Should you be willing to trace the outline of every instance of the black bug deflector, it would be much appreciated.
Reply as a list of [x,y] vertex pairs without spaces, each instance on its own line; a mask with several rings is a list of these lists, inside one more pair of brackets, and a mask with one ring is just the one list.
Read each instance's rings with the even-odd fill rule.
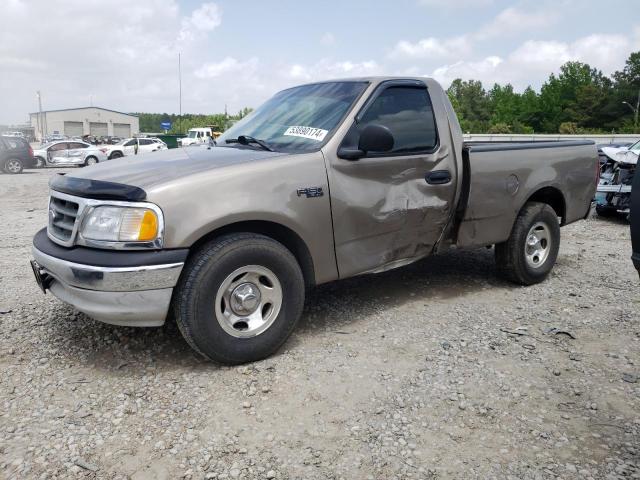
[[49,185],[51,189],[59,192],[77,196],[99,200],[141,201],[145,200],[147,196],[146,192],[141,188],[134,186],[119,183],[81,178],[70,177],[63,174],[59,174],[51,179]]

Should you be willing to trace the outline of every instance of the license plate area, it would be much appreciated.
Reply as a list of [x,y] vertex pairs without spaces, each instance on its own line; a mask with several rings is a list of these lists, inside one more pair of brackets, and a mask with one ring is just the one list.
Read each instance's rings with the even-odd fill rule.
[[52,278],[47,274],[42,272],[40,267],[34,260],[30,260],[30,264],[37,284],[44,294],[46,294],[46,290],[49,288]]

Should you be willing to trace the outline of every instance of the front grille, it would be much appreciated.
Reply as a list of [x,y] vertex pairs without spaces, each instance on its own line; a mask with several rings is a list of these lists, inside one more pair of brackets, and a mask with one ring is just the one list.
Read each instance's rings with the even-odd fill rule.
[[49,221],[48,228],[51,235],[65,243],[71,242],[76,220],[78,215],[79,207],[78,203],[70,200],[66,200],[52,195],[50,198],[49,209]]

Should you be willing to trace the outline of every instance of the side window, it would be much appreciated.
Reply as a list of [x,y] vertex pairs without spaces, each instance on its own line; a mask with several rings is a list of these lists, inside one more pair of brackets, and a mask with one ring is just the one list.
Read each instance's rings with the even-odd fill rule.
[[154,142],[152,140],[146,139],[140,139],[139,142],[140,145],[150,145]]
[[207,131],[206,134],[207,137],[210,137],[211,136],[211,132]]
[[67,148],[67,143],[66,143],[62,142],[64,143],[59,143],[52,146],[49,149],[50,152],[61,151],[66,150]]
[[433,108],[426,88],[395,86],[386,89],[376,98],[363,115],[357,127],[358,131],[362,131],[368,124],[377,124],[385,126],[390,130],[394,137],[394,148],[389,154],[419,152],[429,150],[435,147],[437,143],[437,135]]
[[135,139],[133,139],[129,141],[124,144],[124,146],[132,146],[136,143]]
[[75,142],[74,142],[69,144],[69,149],[84,149],[89,147],[89,145],[83,143]]

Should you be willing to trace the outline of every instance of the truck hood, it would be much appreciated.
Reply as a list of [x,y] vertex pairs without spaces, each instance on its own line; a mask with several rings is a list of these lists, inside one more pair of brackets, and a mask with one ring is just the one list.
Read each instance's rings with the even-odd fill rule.
[[88,167],[68,175],[69,177],[118,183],[134,186],[147,190],[180,178],[223,167],[236,164],[269,159],[287,154],[279,152],[271,152],[247,148],[225,147],[210,147],[202,146],[164,150],[125,157]]

